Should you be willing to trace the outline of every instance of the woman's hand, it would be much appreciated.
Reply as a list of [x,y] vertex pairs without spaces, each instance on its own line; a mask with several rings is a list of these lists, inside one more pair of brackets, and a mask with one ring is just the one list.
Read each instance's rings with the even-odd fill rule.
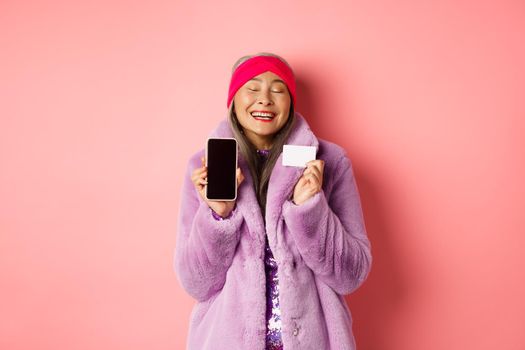
[[[205,195],[205,186],[207,183],[207,168],[205,165],[205,159],[203,156],[201,159],[202,167],[195,169],[192,174],[191,178],[198,191],[202,198],[209,206],[213,211],[222,217],[227,217],[233,209],[235,205],[235,201],[212,201],[207,199]],[[240,168],[237,168],[236,172],[237,184],[237,189],[244,180],[244,176]]]
[[302,177],[300,178],[295,186],[293,196],[293,201],[296,205],[300,205],[317,193],[321,191],[323,182],[324,160],[313,160],[306,164],[307,167],[303,173]]

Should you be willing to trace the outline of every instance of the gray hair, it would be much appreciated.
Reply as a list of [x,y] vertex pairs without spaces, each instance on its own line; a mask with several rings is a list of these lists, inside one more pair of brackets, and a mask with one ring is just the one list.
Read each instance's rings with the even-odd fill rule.
[[[230,106],[228,115],[233,134],[238,142],[240,151],[248,165],[253,179],[253,183],[260,208],[264,219],[265,217],[266,201],[268,185],[271,173],[275,164],[292,129],[295,122],[293,101],[291,98],[289,117],[286,123],[282,127],[274,136],[272,147],[267,157],[266,161],[262,161],[258,156],[256,148],[247,138],[243,132],[243,129],[236,116],[233,100]],[[232,74],[238,66],[248,59],[257,56],[272,56],[278,58],[291,68],[289,64],[281,57],[275,54],[266,52],[260,52],[254,55],[247,55],[240,58],[236,61],[232,68]]]

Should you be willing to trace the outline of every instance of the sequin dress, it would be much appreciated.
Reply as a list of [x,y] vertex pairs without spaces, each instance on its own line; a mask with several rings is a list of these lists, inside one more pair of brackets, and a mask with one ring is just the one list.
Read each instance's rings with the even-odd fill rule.
[[[269,245],[267,236],[265,234],[265,254],[264,259],[266,279],[266,350],[283,350],[283,347],[281,333],[281,315],[279,301],[279,289],[277,265]],[[258,150],[257,152],[264,161],[269,154],[269,150]],[[223,219],[212,211],[213,216],[218,220]]]
[[[265,234],[265,255],[264,259],[266,276],[266,301],[267,305],[266,310],[266,350],[282,350],[283,348],[281,333],[281,315],[279,301],[279,295],[278,272],[277,265],[272,252],[270,248],[267,236]],[[269,154],[269,150],[257,150],[258,154],[265,160]]]
[[266,237],[265,260],[266,282],[266,300],[267,304],[266,313],[266,320],[267,324],[266,331],[266,350],[282,350],[283,348],[281,336],[281,315],[279,303],[279,291],[278,278],[277,265],[274,258],[268,243],[268,239]]

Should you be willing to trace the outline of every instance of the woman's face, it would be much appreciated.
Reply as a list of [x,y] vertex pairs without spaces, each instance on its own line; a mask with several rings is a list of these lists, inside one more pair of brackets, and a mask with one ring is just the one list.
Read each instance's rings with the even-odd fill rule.
[[233,98],[235,113],[239,122],[243,128],[245,134],[252,143],[258,148],[271,148],[271,141],[273,137],[285,124],[289,117],[291,98],[286,85],[278,75],[268,71],[260,74],[256,76],[244,84],[236,93]]

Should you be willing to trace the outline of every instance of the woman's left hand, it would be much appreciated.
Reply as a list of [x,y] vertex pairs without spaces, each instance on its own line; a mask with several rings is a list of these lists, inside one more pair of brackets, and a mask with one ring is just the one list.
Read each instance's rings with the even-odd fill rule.
[[304,170],[303,174],[295,186],[293,196],[293,201],[296,205],[300,205],[317,193],[321,191],[323,182],[324,160],[312,160],[306,164],[307,168]]

